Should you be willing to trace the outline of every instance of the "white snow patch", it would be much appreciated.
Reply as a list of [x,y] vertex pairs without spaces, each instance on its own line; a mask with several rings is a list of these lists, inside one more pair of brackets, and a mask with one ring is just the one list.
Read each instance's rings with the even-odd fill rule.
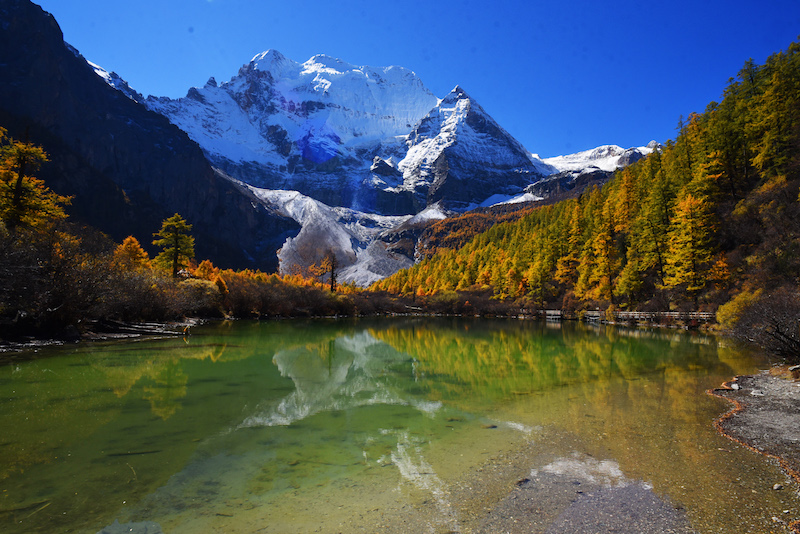
[[528,193],[523,193],[516,195],[507,195],[497,194],[493,195],[480,204],[480,207],[489,207],[506,204],[511,204],[529,202],[540,201],[544,198]]
[[647,146],[624,149],[617,145],[603,145],[593,149],[572,154],[543,159],[544,163],[553,167],[559,172],[568,171],[580,171],[592,166],[596,167],[604,171],[612,172],[623,166],[620,162],[621,158],[627,153],[634,152],[638,152],[644,156],[648,155],[658,146],[657,143],[651,142]]
[[448,216],[447,212],[442,208],[439,202],[437,202],[427,207],[412,217],[408,221],[409,224],[416,224],[423,223],[434,220],[441,220],[447,218]]

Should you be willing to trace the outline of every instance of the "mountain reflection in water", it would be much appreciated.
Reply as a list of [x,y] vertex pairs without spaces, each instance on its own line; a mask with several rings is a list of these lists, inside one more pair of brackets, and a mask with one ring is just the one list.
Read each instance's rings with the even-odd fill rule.
[[[469,531],[489,495],[507,493],[513,451],[526,449],[521,466],[532,476],[569,477],[604,486],[641,488],[684,508],[697,532],[711,532],[735,518],[739,532],[759,532],[774,512],[796,506],[791,492],[763,494],[760,489],[780,474],[715,434],[710,422],[727,407],[703,392],[736,374],[751,372],[762,364],[746,351],[706,335],[533,322],[426,318],[397,320],[222,323],[197,328],[187,343],[174,339],[73,347],[43,351],[36,359],[4,366],[0,377],[3,435],[0,453],[3,494],[0,510],[3,531],[14,532],[154,528],[169,532],[213,531],[244,532],[356,531]],[[480,490],[464,481],[479,475]]]

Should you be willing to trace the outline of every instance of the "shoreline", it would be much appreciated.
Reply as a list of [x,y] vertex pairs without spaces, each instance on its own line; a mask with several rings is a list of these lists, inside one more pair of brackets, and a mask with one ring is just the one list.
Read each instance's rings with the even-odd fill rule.
[[[503,532],[514,534],[566,531],[590,534],[598,526],[587,518],[603,518],[604,523],[615,531],[633,534],[689,533],[693,531],[683,509],[656,495],[646,484],[630,481],[618,485],[599,482],[606,473],[600,470],[590,454],[571,459],[592,475],[586,479],[540,469],[531,470],[531,458],[541,457],[534,465],[548,465],[549,460],[538,447],[527,445],[519,451],[508,451],[499,458],[493,458],[476,475],[449,489],[454,497],[448,505],[459,509],[464,532],[484,533]],[[726,411],[724,404],[702,423],[712,422],[716,432],[751,451],[765,457],[769,463],[779,465],[787,477],[783,484],[777,484],[770,490],[796,492],[800,482],[800,382],[796,381],[799,374],[784,366],[750,375],[738,376],[716,388],[706,390],[706,394],[727,400],[733,406]],[[154,337],[173,337],[186,335],[185,328],[199,324],[197,320],[169,323],[112,323],[110,329],[93,335],[93,341],[108,341]],[[771,517],[776,527],[800,534],[800,517],[790,515],[787,509],[781,517]],[[0,345],[0,360],[14,361],[14,353],[5,353]],[[488,475],[499,483],[489,492],[485,484]],[[32,343],[28,349],[70,343],[62,342],[46,344]],[[410,530],[398,529],[391,532],[406,532]]]
[[[786,366],[777,366],[758,374],[739,376],[717,388],[706,391],[709,395],[727,400],[733,407],[713,422],[715,429],[726,438],[778,464],[786,475],[796,484],[800,484],[800,383],[797,376]],[[791,532],[800,533],[800,517],[788,522],[773,516],[773,522],[784,524]],[[784,485],[778,483],[773,486],[773,491],[785,491]]]
[[[507,487],[507,493],[495,497],[491,504],[481,508],[482,518],[469,523],[467,531],[483,534],[502,532],[513,534],[568,531],[583,534],[595,533],[600,519],[615,532],[635,534],[650,533],[695,533],[684,510],[659,497],[648,487],[639,483],[608,487],[583,481],[577,495],[571,481],[534,471],[534,475],[521,476],[536,453],[531,447],[518,453],[518,457],[505,469],[507,478],[516,470],[517,482]],[[786,365],[756,374],[739,376],[717,388],[706,391],[709,395],[727,400],[733,407],[713,421],[714,428],[723,436],[779,465],[787,479],[787,485],[776,483],[769,491],[796,491],[795,483],[800,485],[800,380],[789,371]],[[772,516],[772,520],[777,528],[800,534],[800,518]],[[561,516],[547,512],[560,508]]]
[[63,346],[70,344],[110,341],[136,340],[151,337],[175,337],[189,335],[189,329],[205,322],[200,319],[189,318],[182,321],[160,322],[144,322],[140,323],[105,320],[106,321],[93,321],[84,332],[67,332],[67,336],[42,338],[28,336],[18,340],[0,339],[0,363],[22,359],[30,359],[36,357],[30,351],[34,353],[39,349]]

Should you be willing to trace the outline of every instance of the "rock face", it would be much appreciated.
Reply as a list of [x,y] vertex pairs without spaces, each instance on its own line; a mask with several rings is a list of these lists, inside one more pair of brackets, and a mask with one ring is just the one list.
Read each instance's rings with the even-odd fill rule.
[[397,201],[382,193],[384,181],[392,173],[383,167],[372,174],[375,157],[403,147],[400,140],[438,101],[413,72],[401,67],[378,68],[352,65],[324,55],[318,55],[301,64],[286,58],[273,49],[256,56],[229,81],[219,85],[212,79],[203,88],[191,88],[186,97],[177,100],[149,97],[145,105],[167,117],[200,145],[211,162],[235,178],[260,188],[297,191],[327,204],[383,213],[408,213],[410,206],[407,200]]
[[553,197],[557,198],[572,193],[579,193],[588,188],[596,185],[600,186],[612,178],[614,173],[610,171],[606,171],[595,167],[591,167],[587,169],[578,171],[563,171],[549,176],[537,182],[526,187],[525,191],[539,198],[546,199]]
[[403,183],[394,190],[412,192],[420,209],[438,202],[446,209],[462,211],[478,205],[493,194],[519,194],[524,187],[555,171],[530,153],[491,118],[462,88],[457,86],[427,115],[415,127],[407,137],[407,153],[397,166],[403,174]]
[[211,168],[197,144],[164,117],[147,109],[100,79],[88,64],[64,43],[61,31],[53,17],[27,0],[0,0],[0,124],[8,128],[10,135],[42,145],[52,159],[38,174],[57,192],[76,197],[70,212],[73,216],[105,231],[118,241],[132,233],[147,247],[163,219],[178,212],[192,224],[199,257],[210,257],[223,266],[274,268],[276,264],[274,252],[286,238],[300,230],[296,222],[271,212],[257,203],[250,192]]
[[212,79],[202,88],[191,88],[186,97],[176,100],[148,97],[146,106],[163,114],[197,141],[213,164],[238,179],[259,188],[293,190],[327,204],[385,215],[413,214],[438,201],[447,209],[462,210],[480,203],[493,193],[519,193],[526,185],[556,170],[537,159],[495,122],[464,90],[457,86],[443,101],[436,100],[414,73],[400,67],[357,67],[321,54],[300,65],[271,50],[257,56],[228,82],[219,85]]

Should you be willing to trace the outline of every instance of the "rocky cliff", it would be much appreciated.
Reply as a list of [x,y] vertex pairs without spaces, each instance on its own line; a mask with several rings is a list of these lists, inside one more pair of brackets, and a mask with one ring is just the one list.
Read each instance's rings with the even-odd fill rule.
[[275,251],[286,238],[300,230],[295,222],[270,211],[255,201],[249,191],[212,169],[198,145],[164,117],[147,109],[110,86],[98,77],[87,62],[64,43],[61,31],[53,17],[27,0],[0,0],[0,124],[8,128],[11,135],[43,146],[52,159],[39,173],[56,192],[76,197],[70,212],[73,216],[105,231],[118,240],[132,233],[145,245],[149,244],[162,219],[178,212],[193,224],[198,256],[214,258],[221,265],[272,268],[276,266]]

